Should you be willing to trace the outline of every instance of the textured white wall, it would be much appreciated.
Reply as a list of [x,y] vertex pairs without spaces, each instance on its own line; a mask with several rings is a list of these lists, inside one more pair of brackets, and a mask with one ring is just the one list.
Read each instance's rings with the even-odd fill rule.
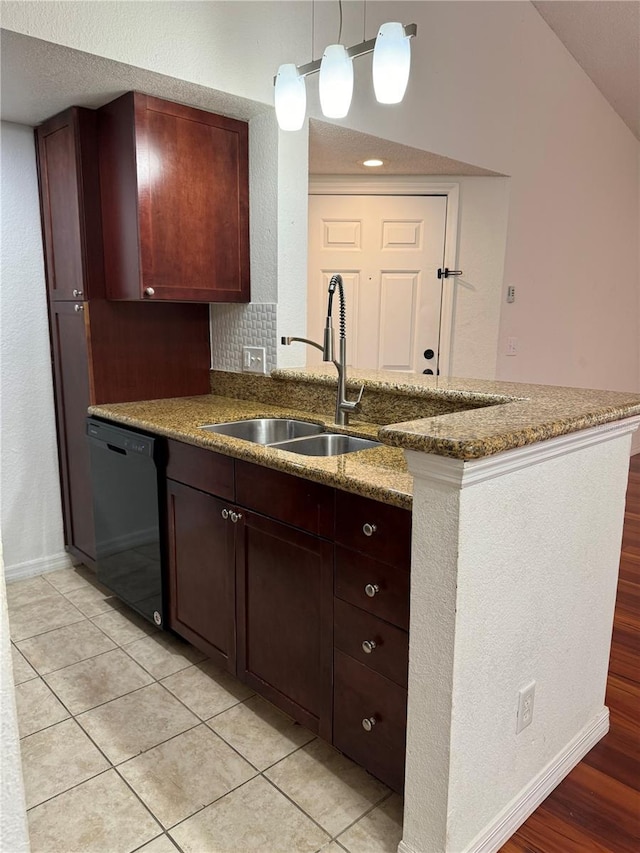
[[[456,269],[463,269],[464,275],[453,279],[455,293],[451,375],[457,377],[496,379],[497,347],[501,308],[506,297],[503,283],[509,190],[509,179],[458,176],[449,178],[460,185],[459,201],[458,262]],[[438,184],[439,178],[428,179]]]
[[0,131],[2,152],[1,169],[2,200],[1,217],[1,251],[2,285],[0,289],[0,355],[2,366],[0,381],[0,437],[1,441],[0,482],[2,486],[0,517],[7,577],[55,567],[68,563],[63,544],[61,511],[46,300],[33,131],[29,128],[2,122]]
[[0,707],[2,711],[0,715],[0,849],[12,853],[29,853],[30,849],[26,816],[26,808],[20,752],[11,653],[2,550],[2,545],[0,541]]
[[[506,809],[603,711],[623,519],[630,436],[615,437],[607,427],[578,434],[600,436],[601,442],[477,483],[464,480],[485,463],[465,463],[461,486],[433,479],[430,456],[408,453],[410,469],[414,475],[414,504],[407,768],[404,840],[409,850],[460,853]],[[516,735],[518,691],[532,681],[536,682],[533,723]],[[564,445],[563,438],[496,456],[515,464],[536,448]],[[458,460],[436,459],[438,470],[461,468]]]
[[[404,103],[397,108],[377,105],[371,91],[368,59],[355,62],[355,96],[346,126],[511,175],[505,282],[518,287],[518,301],[502,314],[496,374],[502,379],[633,390],[640,386],[638,293],[639,267],[638,142],[532,6],[525,2],[379,2],[367,4],[367,38],[386,20],[415,21],[420,29],[413,48],[412,75]],[[272,75],[282,61],[307,62],[311,56],[312,8],[309,2],[157,2],[151,16],[148,3],[3,2],[3,27],[270,104]],[[333,3],[315,4],[315,55],[336,38],[337,14]],[[344,39],[351,44],[362,37],[362,3],[346,1]],[[320,117],[316,79],[308,81],[309,114]],[[520,353],[512,359],[504,355],[506,336],[518,337]],[[304,289],[285,293],[304,307]],[[301,164],[295,159],[285,167],[296,170]],[[610,273],[613,258],[618,274]],[[305,311],[292,309],[301,318]]]

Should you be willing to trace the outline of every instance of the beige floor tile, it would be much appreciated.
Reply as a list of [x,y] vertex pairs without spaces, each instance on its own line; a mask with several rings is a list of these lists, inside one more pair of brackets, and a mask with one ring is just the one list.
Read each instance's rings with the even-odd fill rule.
[[327,845],[321,848],[319,853],[344,853],[345,848],[343,847],[334,840]]
[[266,771],[265,775],[333,836],[337,835],[383,798],[389,791],[387,787],[324,742],[316,740]]
[[7,582],[6,586],[7,604],[10,612],[14,609],[33,602],[51,595],[57,591],[48,583],[45,574],[22,580]]
[[168,633],[155,633],[127,645],[126,651],[132,657],[156,679],[164,678],[188,667],[192,664],[205,660],[206,656],[193,646]]
[[313,739],[314,735],[260,697],[255,696],[242,703],[237,705],[210,720],[207,724],[254,765],[261,770],[265,769]]
[[202,719],[205,720],[252,696],[252,691],[229,674],[221,670],[210,662],[197,666],[192,666],[162,680],[163,684]]
[[152,682],[151,676],[139,666],[120,649],[116,649],[87,660],[82,661],[44,676],[45,680],[74,715],[115,699]]
[[69,717],[69,713],[43,681],[39,677],[18,685],[15,692],[20,736],[22,738],[48,727]]
[[85,619],[84,615],[60,594],[49,585],[49,594],[39,593],[35,599],[13,606],[9,612],[10,633],[12,640],[16,642]]
[[37,673],[17,648],[13,644],[11,645],[12,659],[13,677],[15,685],[21,684],[33,678],[37,677]]
[[340,836],[338,840],[350,853],[396,853],[402,837],[403,802],[399,796],[394,794],[374,809]]
[[110,770],[34,808],[28,813],[31,853],[128,853],[160,834],[160,827],[115,771]]
[[21,753],[27,809],[37,805],[108,769],[109,765],[107,761],[74,720],[69,719],[24,738],[21,743]]
[[119,604],[116,608],[92,618],[93,622],[117,644],[121,646],[126,645],[151,634],[159,633],[157,629],[149,622],[124,605]]
[[64,593],[66,598],[86,616],[91,617],[113,610],[119,603],[112,593],[103,587],[98,587],[90,584],[86,584],[82,587],[70,590]]
[[201,725],[174,738],[146,752],[119,766],[119,771],[166,829],[173,826],[256,775],[257,771],[205,725]]
[[46,579],[55,589],[64,594],[71,590],[80,588],[91,583],[96,578],[95,573],[83,565],[79,565],[72,568],[58,570],[46,574]]
[[98,628],[86,618],[85,620],[18,642],[18,647],[40,674],[46,674],[116,648],[115,644]]
[[199,720],[159,684],[153,684],[82,714],[76,719],[99,747],[114,764],[118,764],[175,736],[198,724]]
[[177,849],[173,842],[169,839],[167,835],[162,835],[137,850],[136,853],[177,853]]
[[186,853],[245,853],[250,850],[267,853],[311,853],[318,850],[329,838],[323,831],[262,777],[257,777],[196,814],[173,829],[169,833]]

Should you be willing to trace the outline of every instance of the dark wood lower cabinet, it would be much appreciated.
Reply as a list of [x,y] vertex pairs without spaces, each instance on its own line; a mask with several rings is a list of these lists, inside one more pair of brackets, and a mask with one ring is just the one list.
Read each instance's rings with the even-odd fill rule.
[[404,783],[407,699],[407,690],[336,649],[335,653],[334,690],[334,716],[333,743],[337,748],[356,761],[395,790],[402,791]]
[[169,626],[220,665],[232,672],[236,672],[235,635],[235,594],[234,527],[222,513],[228,510],[229,503],[180,483],[167,480],[169,592]]
[[[167,471],[170,627],[304,726],[331,743],[398,792],[403,789],[407,698],[409,575],[404,562],[394,566],[334,543],[333,528],[335,493],[329,487],[170,440]],[[369,499],[356,498],[368,515],[381,524],[389,517],[402,519],[402,536],[410,524],[410,514],[403,518],[395,507],[378,510]],[[401,556],[406,550],[406,542],[396,546]],[[362,721],[373,721],[368,732]]]
[[316,536],[254,513],[243,511],[242,525],[238,529],[237,557],[238,671],[239,677],[312,731],[330,740],[332,699],[332,607],[333,585],[332,544]]

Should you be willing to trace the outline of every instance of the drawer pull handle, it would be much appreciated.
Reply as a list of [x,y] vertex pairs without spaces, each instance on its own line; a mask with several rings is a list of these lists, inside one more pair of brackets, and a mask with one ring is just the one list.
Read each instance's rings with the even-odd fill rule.
[[375,524],[365,523],[362,528],[363,532],[367,537],[371,537],[376,532],[377,528]]
[[224,508],[221,512],[221,515],[224,520],[227,520],[229,517],[229,513],[228,509]]
[[230,515],[231,520],[234,524],[236,523],[242,518],[242,514],[231,510]]
[[80,304],[76,304],[75,306],[74,304],[74,311],[77,313],[81,312],[84,310],[84,306]]
[[155,291],[153,287],[146,287],[144,291],[144,296],[147,297],[153,297],[155,293]]
[[365,653],[370,654],[377,648],[377,643],[373,640],[366,640],[362,642],[362,649]]
[[372,584],[370,583],[365,586],[364,591],[368,597],[372,598],[380,592],[380,588],[378,584]]
[[362,726],[365,731],[371,732],[374,727],[376,723],[376,720],[374,716],[367,718],[362,719]]
[[83,291],[77,289],[73,289],[72,294],[74,298],[79,298],[83,296]]

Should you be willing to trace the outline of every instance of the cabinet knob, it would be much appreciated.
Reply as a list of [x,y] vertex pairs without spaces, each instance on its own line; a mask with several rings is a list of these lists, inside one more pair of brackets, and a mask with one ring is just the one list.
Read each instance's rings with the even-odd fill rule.
[[374,716],[367,718],[362,719],[362,726],[365,731],[371,732],[374,727],[376,723],[376,720]]
[[227,520],[229,517],[229,511],[225,508],[221,510],[221,515],[224,520]]
[[372,584],[370,583],[365,586],[364,591],[368,597],[372,598],[380,592],[380,588],[378,584]]
[[75,304],[74,309],[75,312],[78,313],[83,311],[84,310],[84,306],[81,304]]
[[75,298],[79,298],[83,296],[83,290],[73,289],[72,294]]
[[151,297],[155,295],[155,291],[153,287],[146,287],[144,291],[144,295],[147,297]]
[[376,532],[377,528],[375,524],[365,523],[362,528],[364,535],[370,537]]
[[242,517],[242,514],[234,511],[230,511],[230,516],[231,520],[234,524],[238,522]]
[[366,640],[362,642],[362,649],[365,653],[370,654],[376,649],[377,643],[373,640]]

